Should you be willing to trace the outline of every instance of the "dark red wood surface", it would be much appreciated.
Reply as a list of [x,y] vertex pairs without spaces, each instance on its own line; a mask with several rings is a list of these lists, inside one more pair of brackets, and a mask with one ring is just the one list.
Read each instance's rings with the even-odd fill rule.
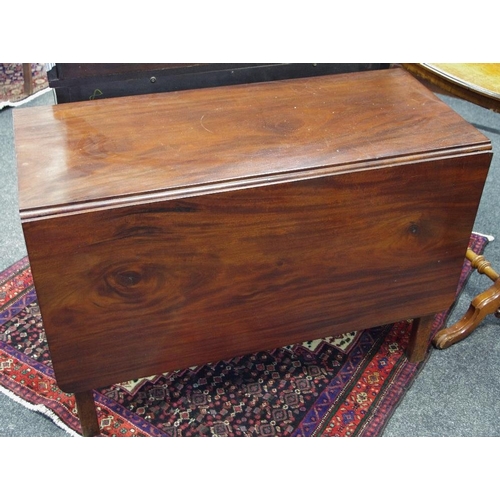
[[454,154],[456,149],[464,152],[489,148],[489,141],[412,77],[399,69],[350,74],[320,77],[111,99],[100,102],[86,102],[20,109],[14,112],[20,187],[20,208],[26,218],[32,211],[37,215],[148,201],[169,197],[180,197],[196,191],[215,192],[229,185],[240,187],[244,179],[248,185],[318,175],[314,170],[325,167],[337,173],[406,162],[410,160]]
[[75,104],[18,114],[16,118],[22,221],[57,381],[66,392],[79,392],[121,381],[408,318],[426,316],[447,308],[453,299],[491,157],[488,140],[401,70],[226,88],[146,98],[130,98]]

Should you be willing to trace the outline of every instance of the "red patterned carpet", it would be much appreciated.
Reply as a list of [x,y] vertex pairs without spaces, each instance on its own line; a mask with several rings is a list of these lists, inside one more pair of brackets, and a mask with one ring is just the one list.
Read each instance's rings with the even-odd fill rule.
[[[412,324],[410,320],[393,324],[259,353],[116,385],[94,392],[102,436],[378,436],[424,363],[417,365],[408,362],[404,354]],[[0,274],[0,384],[5,392],[19,401],[25,401],[47,414],[59,425],[76,435],[81,432],[73,396],[60,391],[55,382],[28,260],[25,258]],[[488,239],[472,234],[470,246],[476,253],[482,254]],[[471,271],[469,262],[465,261],[458,292],[462,289]],[[435,332],[442,328],[448,312],[436,316],[433,327]]]
[[23,63],[0,63],[0,109],[6,106],[18,104],[24,100],[43,90],[48,88],[48,81],[46,67],[46,63],[30,63],[31,70],[32,88],[31,93],[25,91],[25,76],[23,72]]

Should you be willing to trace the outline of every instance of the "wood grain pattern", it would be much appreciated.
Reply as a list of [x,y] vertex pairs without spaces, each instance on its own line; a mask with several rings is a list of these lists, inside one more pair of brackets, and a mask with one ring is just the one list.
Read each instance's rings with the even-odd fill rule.
[[[80,393],[117,382],[394,321],[438,313],[452,302],[491,157],[490,142],[401,69],[136,97],[22,110],[14,117],[18,158],[21,218],[57,381],[63,391]],[[420,356],[425,339],[423,334],[414,339]]]
[[20,207],[24,218],[152,201],[192,194],[218,192],[223,188],[240,187],[243,182],[251,186],[316,175],[319,168],[342,172],[399,164],[426,157],[436,157],[489,148],[489,141],[413,78],[400,69],[311,78],[122,98],[14,110],[20,188]]
[[464,159],[452,159],[335,176],[176,200],[24,223],[24,230],[58,383],[67,392],[81,391],[115,382],[279,346],[444,310],[453,300],[485,174],[483,153]]

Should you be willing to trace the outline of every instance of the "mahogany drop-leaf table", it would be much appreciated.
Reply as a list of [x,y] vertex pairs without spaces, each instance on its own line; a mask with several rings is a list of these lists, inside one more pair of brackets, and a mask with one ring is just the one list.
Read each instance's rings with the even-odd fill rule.
[[416,317],[408,354],[412,362],[421,362],[428,347],[431,318],[452,303],[491,158],[491,142],[401,68],[376,71],[192,90],[18,109],[14,113],[21,219],[57,383],[64,392],[75,393],[84,436],[100,433],[91,391],[114,383]]

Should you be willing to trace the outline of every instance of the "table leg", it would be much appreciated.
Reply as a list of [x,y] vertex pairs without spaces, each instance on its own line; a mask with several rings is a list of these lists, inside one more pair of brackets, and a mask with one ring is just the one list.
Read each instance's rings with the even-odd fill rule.
[[78,414],[82,429],[82,433],[84,437],[98,436],[100,433],[100,429],[93,395],[93,391],[85,391],[87,392],[75,393],[75,397],[77,406]]
[[424,316],[426,317],[417,318],[413,320],[412,330],[407,351],[407,356],[410,362],[414,363],[418,363],[424,360],[427,351],[430,344],[430,337],[433,321],[436,315]]
[[31,63],[23,63],[23,67],[24,89],[24,93],[28,96],[30,96],[33,92],[33,83],[32,74]]

